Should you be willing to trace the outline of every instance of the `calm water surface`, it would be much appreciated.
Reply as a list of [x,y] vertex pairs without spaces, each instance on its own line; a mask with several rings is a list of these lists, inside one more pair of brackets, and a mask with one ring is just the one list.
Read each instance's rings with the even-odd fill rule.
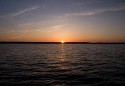
[[0,44],[0,85],[6,85],[10,86],[15,85],[20,86],[18,85],[37,86],[107,86],[124,84],[125,86],[125,45],[123,44]]

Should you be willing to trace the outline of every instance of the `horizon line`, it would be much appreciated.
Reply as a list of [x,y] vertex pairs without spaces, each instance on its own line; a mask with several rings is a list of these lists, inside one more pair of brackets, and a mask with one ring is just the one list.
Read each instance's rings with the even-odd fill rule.
[[[0,44],[62,44],[61,42],[22,42],[24,41],[20,42],[15,42],[17,41],[13,42],[8,42],[10,41],[6,42],[4,41],[0,41]],[[64,42],[63,44],[125,44],[125,42]]]

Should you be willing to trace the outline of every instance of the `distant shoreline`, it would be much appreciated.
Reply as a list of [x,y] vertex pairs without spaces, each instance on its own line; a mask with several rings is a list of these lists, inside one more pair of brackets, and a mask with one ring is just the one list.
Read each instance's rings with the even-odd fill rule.
[[[0,44],[63,44],[60,42],[0,42]],[[62,43],[65,44],[125,44],[124,42],[64,42],[66,43]]]

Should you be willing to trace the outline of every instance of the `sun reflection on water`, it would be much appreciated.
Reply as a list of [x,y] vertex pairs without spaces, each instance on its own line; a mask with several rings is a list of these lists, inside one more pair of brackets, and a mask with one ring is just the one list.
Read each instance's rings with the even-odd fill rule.
[[61,44],[61,52],[60,56],[59,56],[61,61],[64,61],[65,59],[65,55],[64,48],[64,44]]

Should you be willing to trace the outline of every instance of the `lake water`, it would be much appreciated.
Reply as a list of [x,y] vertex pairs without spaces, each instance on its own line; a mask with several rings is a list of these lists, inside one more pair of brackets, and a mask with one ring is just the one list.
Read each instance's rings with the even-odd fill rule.
[[20,86],[18,85],[37,86],[104,86],[119,85],[124,84],[124,86],[125,86],[125,45],[123,44],[0,44],[0,84],[1,86],[6,85],[11,86],[15,85]]

